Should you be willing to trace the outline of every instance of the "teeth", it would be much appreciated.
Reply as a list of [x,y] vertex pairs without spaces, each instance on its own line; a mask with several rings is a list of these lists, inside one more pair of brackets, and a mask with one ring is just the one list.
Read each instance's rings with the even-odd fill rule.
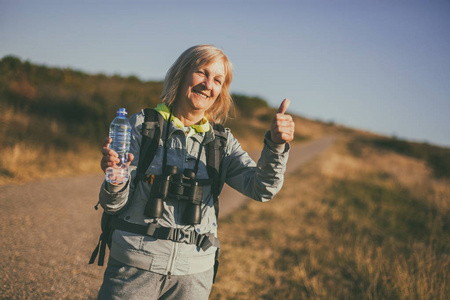
[[196,93],[198,95],[199,95],[204,98],[205,98],[205,99],[209,97],[207,96],[202,93],[198,92],[193,92]]

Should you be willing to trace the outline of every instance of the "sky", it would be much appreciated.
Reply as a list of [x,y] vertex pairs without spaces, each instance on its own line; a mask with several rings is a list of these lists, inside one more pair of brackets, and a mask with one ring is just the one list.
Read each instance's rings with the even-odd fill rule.
[[109,75],[136,76],[143,80],[162,80],[170,66],[185,49],[198,44],[212,44],[222,49],[233,63],[233,81],[230,87],[232,92],[263,98],[276,108],[285,97],[292,100],[288,112],[311,118],[405,139],[450,147],[450,0],[352,0],[316,0],[278,1],[256,0],[226,1],[204,0],[126,1],[0,0],[0,56],[13,55],[33,63],[54,67],[71,68],[93,74],[102,73]]

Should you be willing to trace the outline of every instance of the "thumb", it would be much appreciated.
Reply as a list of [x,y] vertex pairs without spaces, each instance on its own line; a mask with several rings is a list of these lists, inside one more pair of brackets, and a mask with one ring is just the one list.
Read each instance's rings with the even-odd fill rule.
[[290,100],[288,99],[284,99],[280,105],[280,107],[278,109],[277,113],[284,114],[289,106],[290,102]]
[[131,163],[134,158],[134,155],[131,153],[128,154],[127,167],[129,167]]

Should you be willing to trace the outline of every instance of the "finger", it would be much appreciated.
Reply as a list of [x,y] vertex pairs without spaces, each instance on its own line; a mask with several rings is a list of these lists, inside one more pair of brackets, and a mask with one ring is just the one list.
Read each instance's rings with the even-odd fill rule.
[[102,148],[102,150],[101,151],[104,156],[118,157],[117,151],[116,153],[114,150],[107,148]]
[[280,105],[280,107],[278,109],[277,113],[282,114],[284,114],[289,106],[290,102],[290,100],[288,99],[284,99]]
[[278,126],[273,129],[274,134],[280,134],[284,133],[293,134],[295,131],[293,126]]
[[100,165],[102,170],[105,172],[107,168],[112,167],[116,166],[115,165],[115,163],[110,161],[104,160],[102,159],[101,163]]
[[271,131],[272,136],[271,137],[273,142],[280,144],[292,141],[294,139],[295,127],[295,123],[292,121],[283,121],[277,120],[273,125]]
[[[283,115],[277,114],[277,115],[276,119],[275,117],[272,123],[272,128],[281,127],[289,127],[294,128],[295,126],[295,124],[291,116],[287,115]],[[283,118],[279,118],[278,116],[284,116]]]
[[128,156],[127,167],[129,167],[131,163],[134,158],[134,155],[131,153],[129,153]]
[[101,165],[102,170],[105,170],[110,167],[112,168],[116,166],[117,164],[115,162],[109,161],[103,161],[102,160]]
[[280,114],[279,113],[275,115],[273,119],[274,122],[293,122],[293,119],[291,115],[288,115]]
[[294,135],[291,133],[282,133],[280,138],[286,143],[290,142],[294,139]]
[[106,155],[102,158],[101,162],[106,164],[110,164],[114,165],[120,163],[120,159],[119,158],[115,156]]
[[112,141],[113,140],[109,137],[106,137],[102,142],[102,146],[103,148],[108,147],[108,146]]
[[294,131],[288,129],[284,130],[283,129],[278,131],[278,130],[274,132],[274,140],[273,141],[277,143],[284,143],[292,141],[294,137]]

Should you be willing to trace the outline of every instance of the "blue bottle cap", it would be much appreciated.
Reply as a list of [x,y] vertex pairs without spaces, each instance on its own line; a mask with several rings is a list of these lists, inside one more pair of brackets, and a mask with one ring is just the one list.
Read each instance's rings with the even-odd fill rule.
[[126,108],[119,108],[117,112],[117,116],[125,117],[127,114]]

